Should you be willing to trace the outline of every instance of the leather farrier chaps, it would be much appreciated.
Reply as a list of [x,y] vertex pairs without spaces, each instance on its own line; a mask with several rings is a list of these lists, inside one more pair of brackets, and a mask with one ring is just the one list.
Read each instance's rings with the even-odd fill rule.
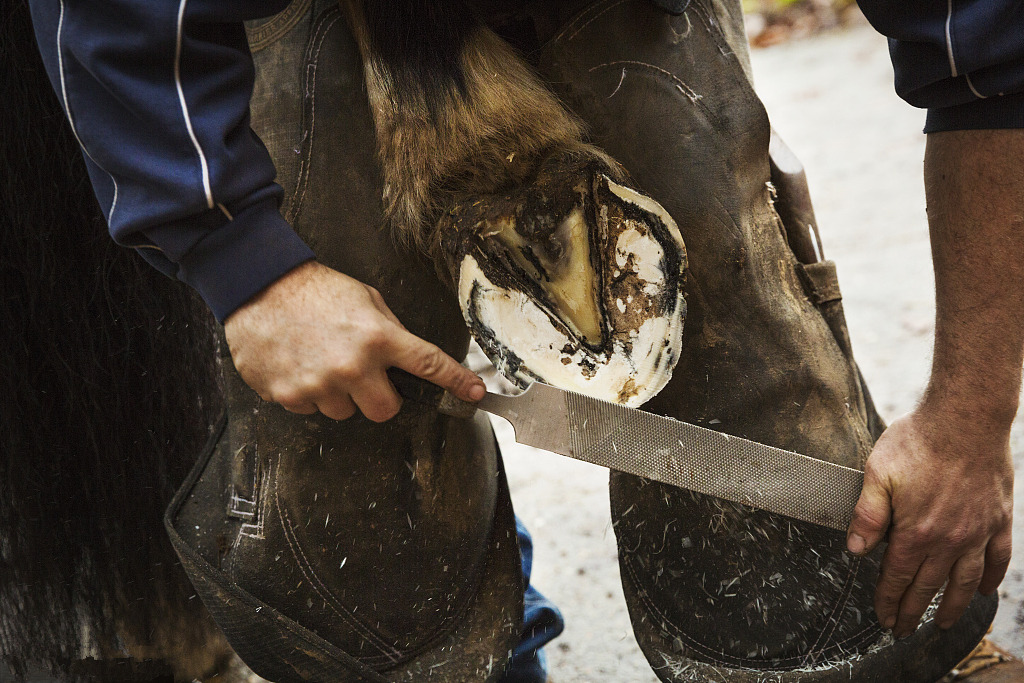
[[[541,72],[590,127],[595,142],[623,164],[645,191],[661,202],[678,223],[690,259],[685,288],[688,308],[681,358],[668,385],[645,409],[861,469],[882,426],[852,357],[833,263],[827,261],[800,263],[790,244],[807,243],[798,219],[785,226],[776,211],[769,157],[770,129],[766,113],[751,87],[739,2],[692,0],[674,17],[641,0],[599,0],[566,22],[541,52]],[[915,634],[897,643],[879,625],[871,606],[882,550],[860,560],[846,553],[844,534],[614,472],[609,485],[622,579],[636,637],[662,681],[893,681],[929,683],[951,669],[982,637],[994,613],[997,598],[976,596],[962,619],[948,632],[927,617]]]
[[[198,588],[235,648],[257,672],[277,680],[408,680],[432,674],[442,681],[496,678],[517,635],[522,592],[508,497],[490,432],[484,424],[449,419],[407,407],[387,424],[296,416],[263,402],[229,372],[230,421],[172,510],[172,534]],[[690,258],[683,351],[672,380],[646,409],[860,468],[882,428],[852,357],[833,264],[807,257],[806,212],[774,210],[796,197],[769,164],[770,125],[750,83],[739,3],[708,0],[670,3],[673,15],[644,0],[497,3],[479,0],[502,36],[522,38],[540,75],[588,125],[591,134],[678,222]],[[845,553],[843,535],[617,473],[610,484],[624,589],[638,642],[663,681],[935,681],[979,641],[995,610],[994,598],[976,598],[953,630],[942,631],[928,618],[914,635],[896,644],[879,626],[871,606],[881,552],[860,560]],[[250,28],[259,73],[253,124],[270,149],[288,196],[282,209],[324,263],[375,286],[409,328],[460,358],[468,342],[458,309],[429,264],[400,249],[379,229],[381,188],[358,54],[334,3],[297,0],[284,13]]]
[[[321,415],[299,416],[262,401],[225,361],[229,419],[169,512],[170,533],[194,583],[235,650],[254,671],[274,681],[481,681],[498,679],[518,638],[522,613],[522,575],[510,501],[493,436],[486,419],[454,420],[406,402],[398,416],[382,425],[358,416],[338,423]],[[337,2],[296,1],[280,15],[248,27],[258,75],[252,105],[253,127],[270,150],[287,197],[281,211],[314,250],[320,262],[376,287],[405,326],[457,358],[465,357],[469,338],[452,293],[441,285],[431,264],[395,245],[388,230],[381,228],[381,181],[359,54]]]

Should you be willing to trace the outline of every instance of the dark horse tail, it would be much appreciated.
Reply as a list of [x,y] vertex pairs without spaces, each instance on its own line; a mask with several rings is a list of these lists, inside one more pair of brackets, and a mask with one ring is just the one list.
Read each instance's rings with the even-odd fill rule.
[[182,286],[156,273],[133,253],[112,244],[90,187],[80,153],[39,60],[25,0],[12,0],[0,9],[0,86],[0,234],[0,679],[6,679],[8,666],[17,677],[29,666],[66,670],[87,657],[174,662],[206,649],[209,628],[201,605],[178,565],[162,526],[162,510],[200,450],[220,403],[212,321],[201,302]]

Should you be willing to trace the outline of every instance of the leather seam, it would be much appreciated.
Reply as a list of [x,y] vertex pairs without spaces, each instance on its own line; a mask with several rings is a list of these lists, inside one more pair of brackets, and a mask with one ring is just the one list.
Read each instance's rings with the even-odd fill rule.
[[311,6],[313,0],[295,0],[279,13],[270,19],[257,25],[252,30],[247,30],[250,40],[250,51],[254,54],[272,45],[286,35],[295,27]]
[[[780,658],[770,658],[764,659],[739,657],[715,649],[705,644],[695,640],[676,625],[653,602],[647,592],[639,588],[640,584],[639,578],[630,557],[626,556],[623,562],[638,596],[648,609],[661,619],[663,627],[668,630],[691,647],[697,653],[709,658],[713,664],[724,665],[754,666],[760,664],[769,663],[777,665],[798,667],[802,665],[807,655]],[[829,646],[830,648],[843,645],[872,629],[874,625],[870,625],[861,631],[840,642]]]
[[[674,624],[653,602],[645,590],[637,589],[638,597],[647,607],[661,619],[662,625],[673,632],[679,638],[688,644],[699,653],[711,659],[713,663],[725,665],[731,664],[726,659],[734,659],[735,663],[741,665],[755,661],[735,657],[726,653],[717,651],[694,640]],[[631,558],[627,556],[624,563],[635,588],[640,585],[639,578],[632,564]]]
[[[304,130],[305,144],[305,153],[298,169],[296,186],[293,192],[288,212],[286,219],[293,224],[298,216],[308,188],[308,179],[313,153],[315,127],[316,101],[316,85],[319,55],[329,32],[341,17],[341,11],[335,8],[330,11],[316,28],[310,44],[309,53],[305,66],[306,75],[305,92],[309,99],[310,121],[308,132]],[[327,19],[330,14],[334,15]]]
[[859,569],[861,559],[857,558],[849,570],[840,595],[826,621],[824,627],[805,657],[803,662],[807,663],[815,661],[818,655],[822,653],[829,646],[821,644],[830,640],[839,624],[839,617],[848,602],[854,579]]
[[[714,13],[699,2],[691,2],[687,9],[692,7],[700,17],[709,33],[718,47],[721,55],[727,57],[732,57],[734,61],[738,64],[738,59],[732,47],[722,34],[721,29],[715,20]],[[743,78],[744,82],[750,82]]]
[[[400,658],[402,653],[394,647],[387,645],[380,636],[363,624],[343,606],[323,583],[312,567],[305,555],[297,539],[293,539],[294,533],[288,513],[281,504],[279,494],[277,478],[280,465],[275,466],[274,496],[285,539],[303,574],[310,583],[314,590],[324,601],[329,608],[375,647],[382,651],[382,656],[393,662]],[[389,656],[388,649],[393,653]]]
[[707,111],[706,107],[700,103],[703,97],[695,91],[677,76],[669,71],[650,63],[633,60],[618,60],[601,64],[589,68],[587,72],[592,73],[598,70],[621,65],[639,67],[651,71],[656,75],[667,77],[678,90],[693,104]]
[[584,30],[587,26],[612,9],[627,2],[629,0],[612,0],[609,5],[607,2],[602,9],[591,16],[583,23],[575,27],[571,34],[567,35],[565,34],[573,27],[569,27],[555,38],[555,40],[560,40],[564,39],[567,43],[575,39],[578,34]]

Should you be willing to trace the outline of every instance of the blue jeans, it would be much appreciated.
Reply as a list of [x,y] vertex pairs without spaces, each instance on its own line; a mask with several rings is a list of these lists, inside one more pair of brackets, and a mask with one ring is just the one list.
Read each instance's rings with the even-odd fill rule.
[[530,584],[533,551],[532,538],[520,519],[516,516],[516,526],[521,554],[523,576],[525,585],[523,630],[520,642],[514,650],[507,670],[501,679],[502,683],[544,683],[547,679],[547,668],[545,655],[542,650],[543,646],[558,636],[564,629],[563,617],[557,607]]

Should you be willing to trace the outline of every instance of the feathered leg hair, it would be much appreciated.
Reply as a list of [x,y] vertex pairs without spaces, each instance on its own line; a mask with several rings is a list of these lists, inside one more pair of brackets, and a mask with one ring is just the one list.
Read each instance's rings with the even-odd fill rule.
[[363,56],[368,97],[374,115],[385,184],[385,216],[400,238],[435,254],[438,247],[437,219],[457,196],[495,194],[532,180],[543,160],[554,153],[601,161],[615,178],[622,175],[620,167],[600,150],[583,142],[583,125],[554,96],[510,45],[491,31],[461,0],[343,0]]

